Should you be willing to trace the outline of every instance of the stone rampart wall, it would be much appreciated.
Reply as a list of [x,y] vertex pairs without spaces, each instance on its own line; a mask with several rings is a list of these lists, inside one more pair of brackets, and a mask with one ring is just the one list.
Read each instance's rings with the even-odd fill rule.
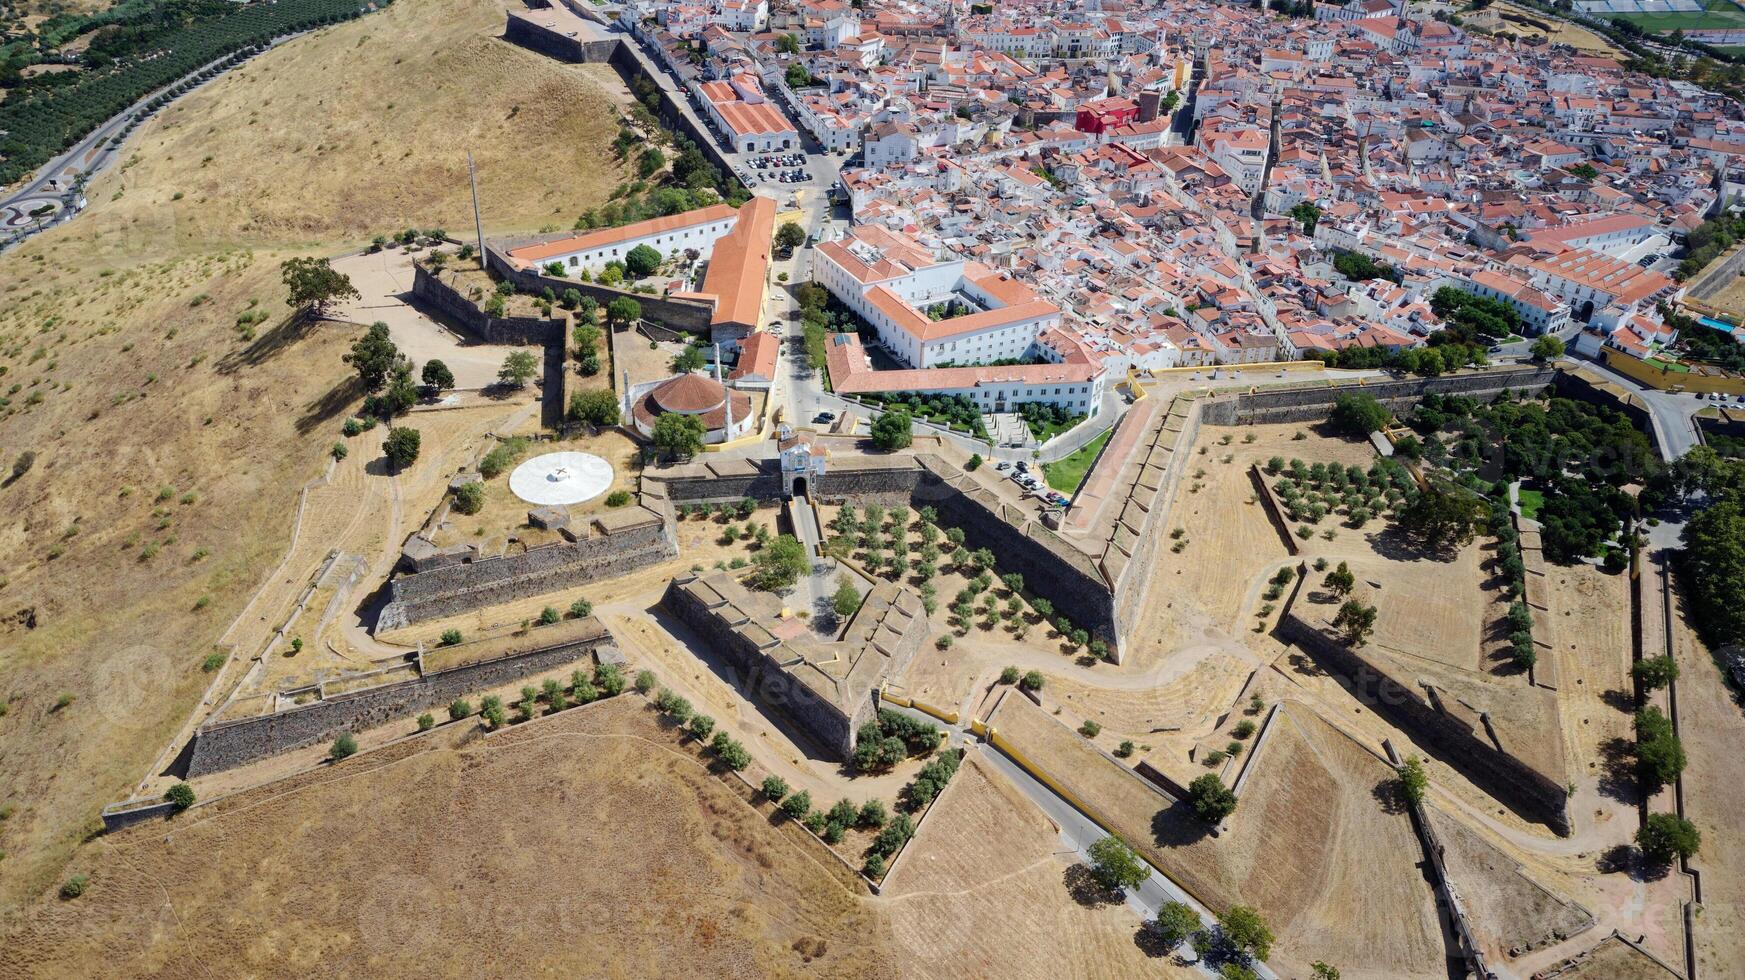
[[615,576],[678,555],[676,535],[667,521],[659,521],[609,534],[597,532],[580,540],[549,545],[525,552],[401,576],[390,583],[390,600],[379,617],[377,629],[383,631],[573,587],[600,578]]
[[490,661],[456,667],[409,680],[343,694],[268,715],[206,725],[196,733],[188,775],[192,777],[222,771],[282,753],[330,741],[345,731],[358,731],[435,707],[585,658],[599,646],[612,642],[610,635],[602,626],[595,635]]
[[[1164,525],[1172,509],[1190,459],[1190,449],[1196,437],[1203,418],[1205,404],[1197,400],[1189,406],[1181,432],[1173,438],[1173,452],[1164,480],[1155,494],[1137,536],[1133,554],[1119,572],[1114,589],[1114,633],[1123,638],[1132,636],[1144,605],[1157,548],[1166,533]],[[1123,645],[1110,638],[1109,643],[1119,651]]]
[[1206,402],[1204,422],[1221,425],[1308,422],[1328,417],[1340,395],[1366,392],[1398,414],[1410,409],[1427,394],[1456,394],[1484,398],[1505,391],[1539,391],[1552,383],[1557,371],[1549,367],[1527,367],[1439,377],[1373,381],[1363,385],[1278,389],[1215,398]]
[[104,808],[101,815],[105,833],[113,832],[136,824],[154,820],[164,820],[178,811],[176,805],[167,800],[144,800],[113,804]]
[[[601,284],[548,275],[538,270],[516,268],[507,258],[500,244],[487,243],[487,266],[501,278],[515,285],[517,289],[538,294],[548,287],[560,298],[566,290],[574,289],[584,296],[593,298],[603,308],[615,299],[628,298],[638,303],[642,319],[693,333],[708,334],[713,316],[713,305],[703,301],[671,298],[617,289]],[[558,236],[547,235],[528,240],[547,240]]]
[[1571,833],[1566,787],[1513,756],[1498,750],[1485,733],[1479,732],[1434,707],[1422,689],[1389,676],[1356,651],[1350,649],[1288,611],[1282,616],[1276,632],[1281,639],[1299,646],[1376,714],[1454,767],[1481,788],[1525,817],[1545,823],[1562,836]]
[[609,62],[615,50],[622,42],[616,39],[600,40],[585,40],[556,31],[509,12],[504,35],[505,39],[556,59],[576,63],[602,63]]
[[490,344],[560,345],[564,342],[567,322],[564,318],[517,317],[492,318],[484,314],[477,305],[419,265],[414,263],[413,296],[455,321],[483,342]]
[[671,581],[663,597],[662,605],[728,657],[738,674],[734,686],[766,707],[785,713],[826,748],[845,761],[853,756],[855,730],[873,716],[873,700],[870,695],[848,715],[837,705],[822,698],[793,678],[742,634],[727,628],[720,619],[682,586],[694,580],[694,575]]
[[666,486],[665,496],[674,504],[739,500],[749,497],[760,501],[779,500],[783,497],[783,484],[778,463],[774,460],[754,461],[759,470],[754,474],[696,477],[663,477],[656,473],[650,475],[652,479],[659,480]]

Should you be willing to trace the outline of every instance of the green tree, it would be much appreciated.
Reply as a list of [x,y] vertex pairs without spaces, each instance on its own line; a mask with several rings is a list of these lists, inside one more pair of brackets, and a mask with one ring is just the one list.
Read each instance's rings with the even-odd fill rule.
[[326,304],[343,299],[355,299],[360,295],[346,275],[333,269],[328,259],[313,257],[301,257],[287,260],[281,264],[281,278],[288,291],[287,305],[318,318],[324,316]]
[[567,414],[570,420],[600,426],[617,425],[621,419],[621,411],[617,396],[611,389],[588,389],[574,392],[571,396]]
[[1349,435],[1366,438],[1370,433],[1383,429],[1391,418],[1391,413],[1370,394],[1360,392],[1338,395],[1331,418],[1335,427]]
[[1397,769],[1401,793],[1411,804],[1418,804],[1422,802],[1429,783],[1428,776],[1421,760],[1415,755],[1410,755]]
[[482,510],[485,500],[485,490],[482,482],[473,482],[464,484],[454,489],[452,494],[454,499],[454,509],[462,514],[469,515],[477,514]]
[[790,252],[803,244],[807,240],[807,235],[803,227],[796,222],[789,221],[783,223],[776,232],[774,243],[776,248],[784,252]]
[[1264,960],[1268,958],[1274,938],[1270,929],[1255,909],[1239,905],[1232,907],[1218,917],[1218,922],[1223,938],[1230,948],[1242,955]]
[[1312,236],[1315,230],[1321,210],[1312,202],[1304,201],[1292,207],[1286,214],[1299,223],[1304,234]]
[[389,432],[384,444],[385,456],[394,470],[399,471],[414,463],[419,455],[421,439],[419,431],[408,427],[392,427]]
[[1645,658],[1634,665],[1632,671],[1637,681],[1647,690],[1655,690],[1665,687],[1678,677],[1679,672],[1676,662],[1668,655],[1659,655]]
[[1217,824],[1229,816],[1236,809],[1237,799],[1232,791],[1226,787],[1215,773],[1207,773],[1198,777],[1189,784],[1188,795],[1190,804],[1199,818],[1209,824]]
[[1354,646],[1361,646],[1373,631],[1377,616],[1376,608],[1357,599],[1347,599],[1342,605],[1331,625],[1339,629],[1348,644]]
[[714,719],[708,715],[696,714],[691,717],[689,727],[691,736],[699,741],[703,741],[709,738],[715,727]]
[[165,799],[173,804],[176,810],[185,810],[192,806],[196,800],[195,790],[186,782],[177,782],[171,786],[165,794]]
[[1536,339],[1530,347],[1530,352],[1535,361],[1546,362],[1553,361],[1563,356],[1567,345],[1559,338],[1549,333]]
[[523,388],[538,371],[538,360],[533,352],[526,350],[513,350],[506,356],[498,373],[499,382],[516,389]]
[[1341,597],[1349,596],[1355,586],[1355,577],[1345,561],[1341,561],[1334,570],[1328,572],[1323,581],[1323,585],[1336,596]]
[[811,810],[811,798],[808,791],[802,790],[786,797],[781,801],[780,806],[784,813],[792,819],[799,820],[804,818]]
[[431,359],[424,363],[421,372],[421,379],[424,384],[438,393],[445,390],[452,389],[455,385],[454,375],[444,362],[438,359]]
[[1650,815],[1636,834],[1636,841],[1646,857],[1658,863],[1669,863],[1676,858],[1687,858],[1697,853],[1701,842],[1700,832],[1691,822],[1670,812],[1658,812]]
[[1166,949],[1174,949],[1201,929],[1201,920],[1197,912],[1190,906],[1181,902],[1169,901],[1160,906],[1156,922],[1158,934]]
[[388,380],[404,363],[402,356],[390,337],[388,325],[381,321],[375,321],[366,331],[365,335],[352,344],[349,353],[341,358],[355,369],[366,391],[378,391],[386,385]]
[[[1716,489],[1722,496],[1688,520],[1683,533],[1685,579],[1690,582],[1694,608],[1704,633],[1717,645],[1745,636],[1745,493],[1737,489],[1745,484],[1745,479],[1739,479],[1729,490]],[[1745,467],[1733,470],[1735,477],[1745,476]]]
[[606,307],[607,323],[618,326],[626,326],[642,318],[640,304],[635,300],[629,297],[619,297],[612,300]]
[[1312,966],[1312,980],[1340,980],[1340,971],[1322,961],[1316,961]]
[[702,451],[706,431],[703,421],[699,416],[669,412],[658,416],[652,431],[651,440],[654,447],[668,457],[688,459]]
[[845,619],[852,615],[860,606],[861,598],[851,579],[847,575],[839,576],[837,587],[832,598],[832,607],[839,618]]
[[1134,888],[1149,878],[1151,869],[1120,837],[1111,835],[1100,839],[1091,845],[1088,852],[1092,860],[1092,871],[1097,880],[1107,888]]
[[633,279],[645,278],[659,269],[662,259],[661,253],[647,244],[639,244],[628,252],[625,258],[625,269]]
[[807,569],[808,562],[804,546],[792,535],[782,534],[756,553],[753,559],[755,570],[753,581],[757,588],[767,591],[777,591],[791,587]]
[[799,37],[792,33],[785,33],[776,38],[776,48],[779,53],[792,55],[800,52],[802,48]]
[[645,179],[651,177],[665,166],[666,160],[664,152],[657,146],[649,146],[642,151],[638,159],[638,170],[639,176]]
[[893,451],[911,446],[913,442],[912,427],[912,419],[908,412],[901,410],[889,410],[884,412],[872,423],[871,430],[872,441],[879,448],[886,451]]
[[472,707],[470,703],[464,699],[455,699],[448,707],[448,713],[451,720],[458,721],[472,714]]
[[350,732],[342,732],[334,741],[330,747],[330,758],[336,761],[346,758],[356,753],[358,748],[355,738]]
[[694,345],[687,345],[673,359],[671,363],[672,370],[677,373],[689,373],[697,371],[703,368],[706,362],[702,350]]
[[1446,552],[1463,547],[1471,540],[1488,512],[1484,501],[1466,489],[1437,482],[1427,487],[1398,512],[1398,522],[1406,535],[1431,552]]
[[769,775],[763,780],[760,788],[763,795],[772,802],[780,803],[788,792],[788,786],[784,780],[775,775]]

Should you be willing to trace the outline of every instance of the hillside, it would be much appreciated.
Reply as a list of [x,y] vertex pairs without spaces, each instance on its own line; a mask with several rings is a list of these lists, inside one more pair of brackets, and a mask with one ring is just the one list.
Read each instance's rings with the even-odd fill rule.
[[[0,909],[12,909],[53,883],[106,802],[123,797],[196,704],[208,679],[201,664],[286,548],[299,486],[322,473],[338,421],[356,399],[340,357],[354,332],[343,325],[289,330],[277,264],[292,254],[333,254],[405,226],[462,228],[470,223],[464,148],[477,157],[491,226],[505,229],[569,223],[620,179],[607,145],[614,130],[607,71],[566,68],[500,41],[501,6],[456,0],[401,0],[389,10],[297,40],[222,78],[141,128],[129,143],[126,162],[92,183],[89,212],[0,259],[0,476],[27,450],[36,464],[1,489],[0,650],[0,804],[8,814],[0,826]],[[272,624],[248,621],[231,638],[241,647]],[[253,307],[267,314],[258,324],[239,328],[238,317]]]

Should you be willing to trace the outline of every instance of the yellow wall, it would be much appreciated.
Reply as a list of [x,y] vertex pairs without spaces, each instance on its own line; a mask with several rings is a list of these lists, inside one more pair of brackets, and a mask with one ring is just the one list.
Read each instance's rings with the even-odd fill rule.
[[1745,377],[1673,371],[1657,367],[1624,352],[1607,348],[1604,352],[1607,366],[1617,372],[1656,389],[1663,390],[1678,388],[1687,391],[1705,393],[1719,392],[1731,395],[1745,394]]

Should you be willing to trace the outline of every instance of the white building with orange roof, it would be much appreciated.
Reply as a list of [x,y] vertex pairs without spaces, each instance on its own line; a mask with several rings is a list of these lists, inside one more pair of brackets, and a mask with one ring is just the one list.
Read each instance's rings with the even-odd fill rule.
[[1029,356],[1039,334],[1061,322],[1061,309],[1016,280],[960,258],[942,259],[906,234],[864,224],[851,230],[849,237],[817,246],[815,271],[819,282],[870,325],[893,356],[911,367],[924,368],[947,364],[975,364]]
[[793,149],[800,145],[797,127],[767,99],[757,79],[749,74],[739,74],[730,79],[702,82],[695,87],[709,118],[726,138],[736,153],[772,152]]
[[596,274],[613,260],[622,262],[631,250],[641,245],[649,245],[664,257],[694,249],[702,259],[710,256],[717,241],[732,232],[738,223],[741,213],[723,203],[687,212],[655,218],[615,228],[602,229],[508,250],[508,257],[521,267],[543,269],[555,263],[573,276],[583,270]]

